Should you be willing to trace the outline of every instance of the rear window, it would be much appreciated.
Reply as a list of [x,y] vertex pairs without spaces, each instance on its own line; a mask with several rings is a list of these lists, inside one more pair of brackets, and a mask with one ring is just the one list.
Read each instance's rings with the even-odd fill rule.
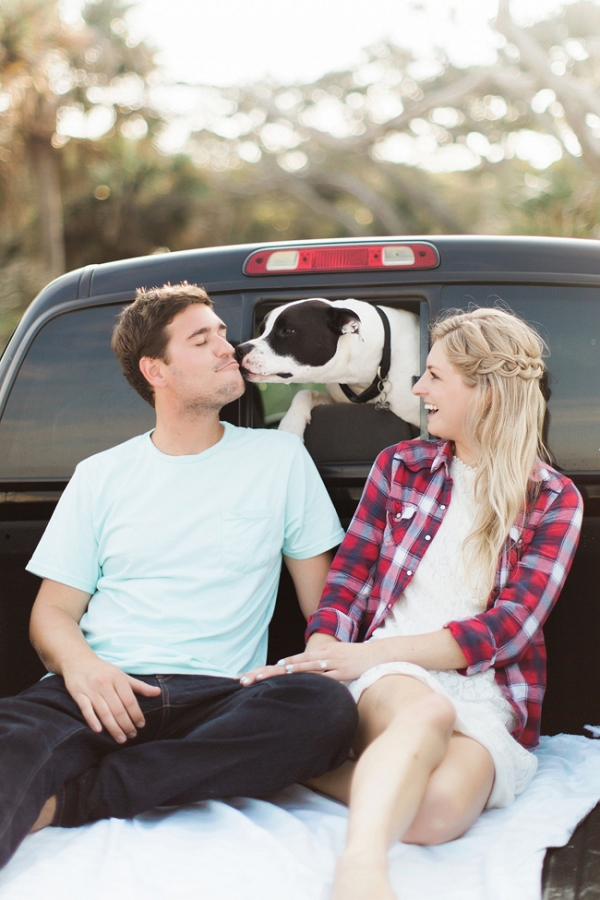
[[121,306],[105,306],[69,312],[50,320],[36,336],[21,367],[9,397],[0,426],[0,478],[10,479],[47,478],[69,478],[79,460],[151,429],[154,423],[154,411],[129,386],[110,347],[110,336]]
[[[257,403],[260,409],[258,416],[255,416],[255,424],[268,427],[276,427],[287,412],[295,396],[299,391],[308,390],[327,393],[325,384],[312,382],[302,383],[267,383],[263,382],[255,384]],[[387,298],[379,300],[367,300],[379,306],[405,309],[418,315],[421,315],[421,307],[426,305],[418,300],[403,299],[400,303],[393,298]],[[270,301],[258,306],[255,311],[255,323],[253,337],[259,337],[265,317],[280,304]]]
[[598,470],[600,466],[600,289],[579,287],[502,286],[497,288],[470,285],[444,287],[443,306],[465,308],[474,303],[480,306],[506,305],[536,328],[549,346],[550,354],[546,361],[549,374],[548,427],[547,442],[558,467],[568,471]]

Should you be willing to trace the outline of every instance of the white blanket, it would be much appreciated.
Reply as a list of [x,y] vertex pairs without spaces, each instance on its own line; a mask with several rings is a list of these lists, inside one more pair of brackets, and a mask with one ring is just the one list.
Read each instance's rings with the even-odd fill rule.
[[[112,819],[76,829],[49,828],[27,838],[0,876],[0,900],[122,900],[327,900],[331,886],[335,862],[343,847],[347,815],[346,808],[297,785],[273,797],[270,802],[243,799],[200,803],[185,808],[160,810],[127,821]],[[541,900],[540,880],[545,847],[564,845],[579,822],[600,799],[600,741],[575,736],[562,735],[542,739],[538,772],[528,790],[508,809],[486,811],[472,829],[458,841],[427,849],[397,843],[389,855],[395,893],[404,900]]]

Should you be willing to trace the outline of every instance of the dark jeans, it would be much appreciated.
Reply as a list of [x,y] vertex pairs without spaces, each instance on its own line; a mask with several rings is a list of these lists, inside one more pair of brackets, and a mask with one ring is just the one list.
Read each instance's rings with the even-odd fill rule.
[[136,738],[120,746],[106,732],[92,733],[58,675],[47,678],[15,697],[0,699],[0,866],[5,864],[34,824],[46,800],[56,793],[58,802],[54,825],[72,827],[107,817],[129,818],[160,804],[176,804],[234,796],[265,797],[286,786],[338,767],[347,757],[358,720],[356,707],[347,689],[333,680],[314,674],[294,674],[272,678],[243,689],[236,679],[188,675],[135,676],[162,688],[160,697],[137,697],[147,722]]

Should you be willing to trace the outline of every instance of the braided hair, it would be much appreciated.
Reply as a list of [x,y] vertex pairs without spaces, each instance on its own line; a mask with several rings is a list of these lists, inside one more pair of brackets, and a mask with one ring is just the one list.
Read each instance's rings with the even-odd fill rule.
[[467,424],[467,430],[478,458],[474,492],[479,508],[472,529],[465,542],[464,548],[467,573],[473,582],[477,571],[482,574],[487,590],[492,591],[501,549],[519,512],[528,502],[528,491],[536,490],[530,479],[536,458],[548,458],[542,437],[545,408],[540,382],[545,370],[543,358],[546,347],[536,331],[514,314],[498,308],[476,308],[466,311],[452,310],[434,323],[431,333],[433,343],[440,341],[450,363],[461,375],[465,383],[475,389],[474,401]]

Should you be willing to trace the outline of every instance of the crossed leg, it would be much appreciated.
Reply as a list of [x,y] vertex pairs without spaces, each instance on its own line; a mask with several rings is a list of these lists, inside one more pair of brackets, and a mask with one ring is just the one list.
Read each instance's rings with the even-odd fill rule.
[[57,800],[56,795],[52,795],[45,803],[35,823],[31,828],[29,834],[34,833],[42,829],[51,825],[55,815],[57,804]]
[[453,731],[455,712],[450,700],[432,691],[416,679],[400,675],[389,675],[379,680],[364,692],[359,702],[360,723],[356,743],[357,763],[347,762],[339,769],[307,783],[311,786],[350,805],[346,847],[337,867],[332,899],[340,900],[393,900],[394,896],[387,873],[387,851],[396,839],[421,844],[442,843],[460,836],[473,824],[485,806],[494,782],[494,764],[488,751],[472,739]]

